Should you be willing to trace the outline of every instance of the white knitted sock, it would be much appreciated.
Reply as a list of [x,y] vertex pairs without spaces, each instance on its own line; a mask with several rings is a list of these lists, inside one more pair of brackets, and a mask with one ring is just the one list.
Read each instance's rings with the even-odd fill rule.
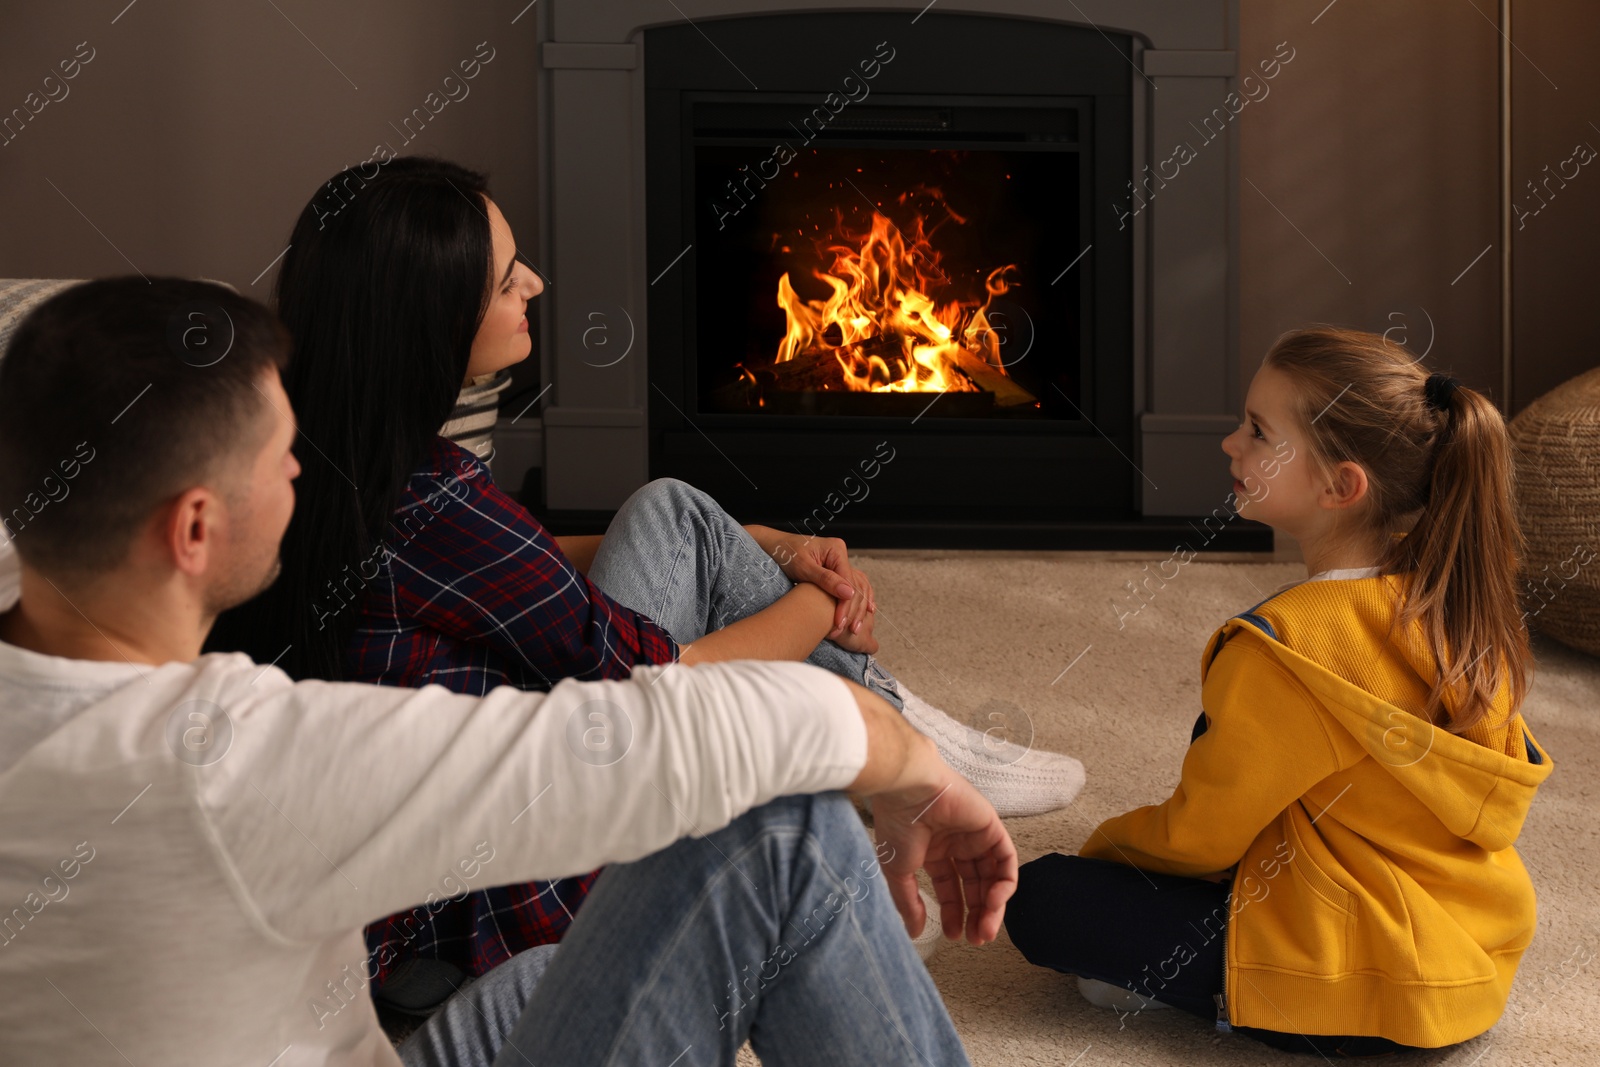
[[933,739],[942,757],[988,799],[1002,817],[1034,815],[1060,809],[1072,801],[1084,785],[1085,773],[1081,762],[1066,755],[1034,749],[999,740],[958,721],[910,692],[904,683],[895,683],[904,701],[903,716],[916,730]]

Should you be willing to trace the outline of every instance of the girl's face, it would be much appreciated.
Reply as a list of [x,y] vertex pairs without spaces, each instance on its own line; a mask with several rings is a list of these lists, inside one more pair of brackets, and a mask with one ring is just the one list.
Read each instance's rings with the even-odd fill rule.
[[1239,428],[1222,440],[1221,448],[1229,457],[1237,510],[1241,516],[1270,525],[1301,541],[1320,533],[1334,514],[1325,498],[1332,498],[1332,489],[1319,477],[1310,458],[1309,447],[1294,410],[1294,382],[1285,372],[1265,365],[1256,374],[1247,393],[1245,417]]
[[542,292],[544,286],[539,276],[516,258],[516,243],[509,226],[497,205],[490,200],[487,205],[493,244],[494,273],[490,282],[493,286],[485,314],[473,341],[466,375],[469,380],[510,366],[527,358],[531,351],[531,339],[526,314],[527,302]]

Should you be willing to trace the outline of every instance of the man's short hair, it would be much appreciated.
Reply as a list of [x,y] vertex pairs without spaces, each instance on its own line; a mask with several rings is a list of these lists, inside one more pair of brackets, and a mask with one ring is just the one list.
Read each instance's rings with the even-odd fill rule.
[[114,568],[126,558],[135,534],[158,505],[217,474],[261,445],[262,380],[268,369],[284,370],[291,346],[287,332],[267,308],[220,285],[184,279],[130,277],[92,281],[65,290],[34,309],[18,327],[0,363],[0,519],[26,564],[44,573],[72,577],[92,576]]

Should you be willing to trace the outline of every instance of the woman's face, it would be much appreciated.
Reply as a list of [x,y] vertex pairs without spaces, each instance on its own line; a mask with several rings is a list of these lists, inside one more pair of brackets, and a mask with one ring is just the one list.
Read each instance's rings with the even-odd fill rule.
[[544,290],[543,281],[529,267],[517,259],[515,239],[501,211],[493,201],[487,201],[487,208],[493,243],[493,263],[492,288],[486,312],[472,343],[466,377],[470,380],[510,366],[527,358],[531,351],[531,340],[526,313],[527,302]]

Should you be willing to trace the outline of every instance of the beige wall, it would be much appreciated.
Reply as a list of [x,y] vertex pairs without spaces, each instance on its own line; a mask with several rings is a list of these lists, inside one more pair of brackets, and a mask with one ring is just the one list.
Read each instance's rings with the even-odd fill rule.
[[[409,0],[320,3],[292,0],[243,4],[106,0],[92,4],[37,6],[0,24],[0,114],[16,107],[86,40],[95,56],[0,153],[1,276],[83,276],[130,271],[215,276],[264,297],[273,275],[258,276],[284,246],[293,218],[320,181],[386,143],[400,151],[437,153],[490,171],[503,207],[531,251],[536,220],[536,5],[512,25],[525,0],[450,5]],[[1241,0],[1241,68],[1249,68],[1287,40],[1296,57],[1240,117],[1240,360],[1247,379],[1277,332],[1308,321],[1333,321],[1379,330],[1398,326],[1419,349],[1434,334],[1430,361],[1473,383],[1499,390],[1498,249],[1455,280],[1485,245],[1497,244],[1497,43],[1492,0],[1431,4],[1366,0]],[[1596,359],[1597,317],[1587,314],[1600,212],[1599,164],[1586,169],[1520,236],[1517,246],[1517,394],[1522,402]],[[1518,183],[1567,157],[1577,137],[1600,146],[1595,49],[1598,25],[1585,0],[1520,0],[1516,36],[1523,50],[1561,87],[1553,91],[1528,62],[1518,62]],[[407,145],[394,127],[486,40],[495,59]]]
[[[1469,3],[1396,3],[1390,0],[1241,0],[1241,68],[1288,40],[1297,55],[1274,82],[1272,95],[1240,114],[1241,358],[1245,383],[1281,331],[1309,322],[1329,322],[1377,331],[1403,327],[1390,335],[1423,350],[1433,334],[1429,365],[1452,370],[1467,383],[1499,391],[1499,266],[1494,249],[1460,276],[1487,244],[1498,243],[1498,33]],[[1492,13],[1491,0],[1477,2]]]
[[[215,277],[264,298],[272,273],[251,284],[284,248],[296,215],[320,184],[342,167],[369,158],[381,141],[399,151],[441,155],[486,170],[513,227],[532,250],[535,226],[536,8],[511,25],[525,2],[121,0],[27,6],[0,15],[0,115],[23,106],[29,92],[62,94],[43,80],[86,43],[94,58],[65,83],[66,97],[48,104],[0,150],[0,276],[80,277],[133,272]],[[407,142],[395,127],[486,41],[494,58]]]
[[[1514,394],[1519,408],[1566,379],[1600,363],[1600,184],[1600,158],[1581,166],[1566,163],[1579,143],[1600,152],[1600,68],[1595,57],[1600,48],[1600,17],[1593,0],[1525,0],[1514,6],[1512,37],[1522,51],[1513,66],[1514,133],[1512,185],[1516,203],[1534,214],[1520,219],[1513,238]],[[1527,189],[1527,181],[1544,182],[1546,165],[1553,174],[1579,172],[1569,182],[1551,179],[1544,207]]]
[[[1375,330],[1404,325],[1403,337],[1420,349],[1434,336],[1429,362],[1501,397],[1498,68],[1497,0],[1423,4],[1363,0],[1241,0],[1241,60],[1245,65],[1286,39],[1298,49],[1296,59],[1275,82],[1273,95],[1240,114],[1241,172],[1281,209],[1241,182],[1241,362],[1248,376],[1279,331],[1307,321],[1333,321]],[[1594,314],[1600,222],[1600,159],[1563,187],[1513,235],[1513,409],[1600,360],[1600,317]],[[1591,0],[1515,0],[1513,7],[1513,187],[1523,205],[1537,207],[1525,184],[1571,157],[1579,141],[1600,150],[1600,71],[1600,19]],[[1463,277],[1459,274],[1489,245],[1489,250]]]

